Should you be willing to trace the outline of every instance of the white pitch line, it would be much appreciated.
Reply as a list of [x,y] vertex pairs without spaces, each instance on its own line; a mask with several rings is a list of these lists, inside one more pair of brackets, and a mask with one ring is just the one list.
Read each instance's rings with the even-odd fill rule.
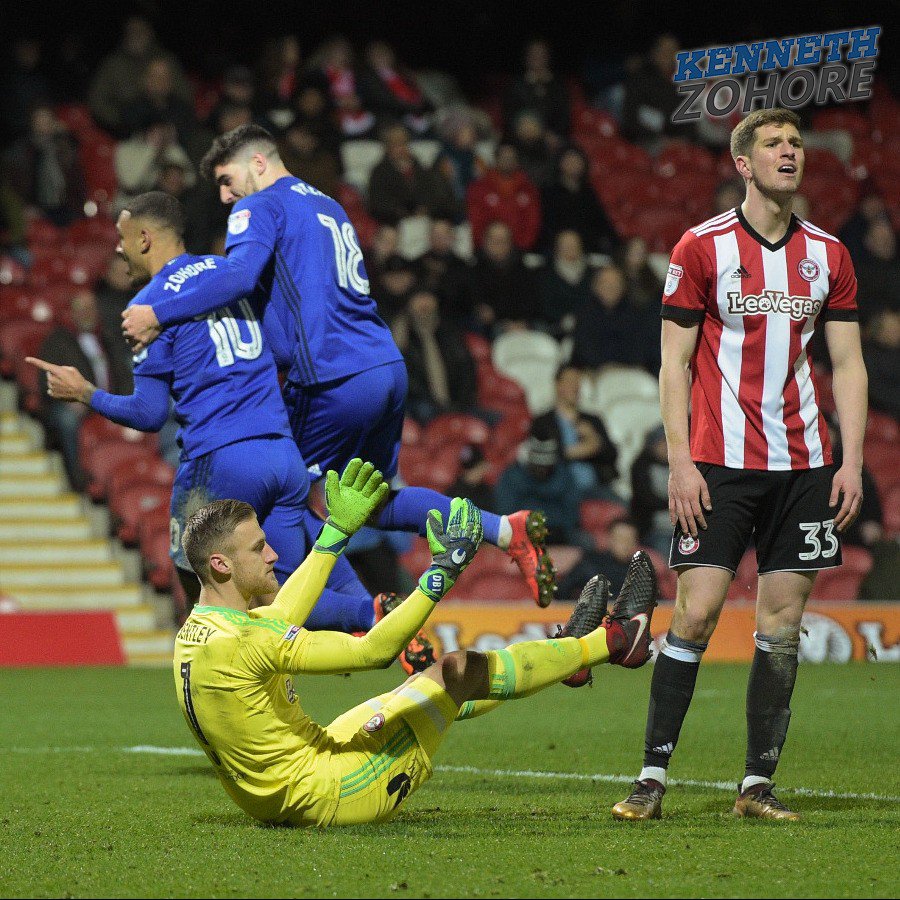
[[[600,773],[591,774],[528,770],[486,769],[470,766],[456,766],[436,765],[433,769],[437,772],[506,778],[579,781],[630,784],[635,780],[630,776]],[[115,752],[167,756],[184,756],[201,757],[206,756],[201,749],[189,747],[171,747],[148,745],[138,745],[121,748],[102,748],[82,746],[64,747],[14,747],[0,748],[0,757],[5,753],[33,754]],[[813,789],[802,787],[783,787],[780,792],[810,797],[855,800],[871,800],[894,803],[900,803],[900,796]],[[674,786],[683,786],[736,792],[737,782],[695,780],[691,779],[672,779],[669,783]]]

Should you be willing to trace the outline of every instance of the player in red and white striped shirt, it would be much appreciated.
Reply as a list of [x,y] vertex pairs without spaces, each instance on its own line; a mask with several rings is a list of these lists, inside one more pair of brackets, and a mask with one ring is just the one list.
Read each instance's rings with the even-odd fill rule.
[[[700,661],[713,631],[737,566],[751,539],[756,548],[759,573],[754,658],[747,695],[748,742],[745,772],[734,811],[739,815],[778,819],[799,818],[772,795],[772,778],[787,732],[796,669],[801,617],[818,569],[841,565],[839,535],[856,519],[862,498],[861,465],[867,403],[867,379],[861,352],[855,297],[856,281],[851,259],[841,241],[791,213],[792,203],[803,176],[804,156],[798,117],[788,110],[755,111],[732,131],[731,152],[747,190],[743,205],[687,231],[673,251],[663,298],[661,404],[669,450],[669,504],[674,533],[669,565],[678,570],[677,608],[654,671],[642,771],[631,795],[612,809],[620,819],[658,818],[670,759],[691,699]],[[834,373],[833,390],[845,454],[841,468],[834,472],[827,429],[807,348],[818,321],[822,322]]]

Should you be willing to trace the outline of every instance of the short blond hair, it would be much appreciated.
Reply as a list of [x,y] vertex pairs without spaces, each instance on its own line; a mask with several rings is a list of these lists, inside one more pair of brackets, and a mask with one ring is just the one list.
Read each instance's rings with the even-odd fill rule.
[[730,150],[732,158],[736,160],[738,156],[748,156],[752,147],[756,130],[761,127],[768,125],[780,125],[791,124],[800,132],[800,119],[793,111],[781,108],[755,110],[745,118],[733,129],[730,139]]
[[254,508],[248,503],[232,499],[216,500],[200,508],[188,518],[181,539],[181,544],[190,565],[203,584],[209,583],[211,579],[209,559],[213,552],[232,552],[231,539],[238,525],[256,515]]

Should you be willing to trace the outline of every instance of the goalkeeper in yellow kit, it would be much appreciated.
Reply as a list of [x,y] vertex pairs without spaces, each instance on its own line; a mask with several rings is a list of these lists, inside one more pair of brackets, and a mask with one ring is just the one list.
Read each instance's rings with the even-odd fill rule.
[[[327,474],[326,495],[329,515],[309,556],[279,590],[272,571],[277,558],[248,503],[222,499],[200,509],[188,520],[182,539],[187,558],[203,584],[200,599],[175,639],[174,672],[180,704],[191,729],[230,796],[249,815],[264,822],[319,826],[386,821],[394,815],[405,798],[431,776],[433,758],[450,723],[471,717],[564,680],[582,668],[608,662],[636,668],[649,658],[649,623],[656,600],[656,576],[645,554],[634,555],[626,582],[608,616],[609,583],[602,574],[589,580],[568,622],[556,639],[520,643],[501,651],[449,653],[392,692],[362,703],[323,728],[304,714],[294,690],[293,675],[342,673],[386,667],[397,657],[474,556],[483,535],[478,510],[469,500],[454,499],[447,524],[432,510],[426,529],[433,559],[413,593],[362,637],[324,631],[310,632],[302,627],[348,538],[363,525],[389,489],[372,464],[353,459],[339,480],[335,471]],[[279,591],[272,605],[247,609],[254,595]]]

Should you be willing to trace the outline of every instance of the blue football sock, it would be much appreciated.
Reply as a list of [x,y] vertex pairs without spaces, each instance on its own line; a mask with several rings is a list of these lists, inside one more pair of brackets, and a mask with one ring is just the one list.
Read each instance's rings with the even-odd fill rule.
[[[431,489],[416,487],[406,487],[392,494],[377,518],[377,527],[387,530],[410,531],[425,536],[428,511],[432,509],[440,510],[445,523],[449,520],[451,499]],[[494,545],[498,543],[501,516],[481,510],[485,541]]]

